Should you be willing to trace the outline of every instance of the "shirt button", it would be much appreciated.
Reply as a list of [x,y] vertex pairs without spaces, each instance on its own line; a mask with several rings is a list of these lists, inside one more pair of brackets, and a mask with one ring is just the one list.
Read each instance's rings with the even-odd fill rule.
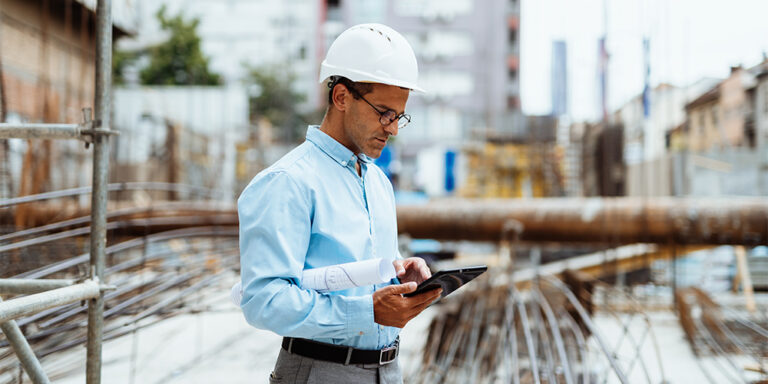
[[342,161],[342,165],[345,166],[347,165],[347,161]]

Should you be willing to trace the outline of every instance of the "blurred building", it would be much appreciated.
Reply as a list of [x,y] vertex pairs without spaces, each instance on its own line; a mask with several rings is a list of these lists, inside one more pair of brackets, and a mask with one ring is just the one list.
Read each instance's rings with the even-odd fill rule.
[[619,124],[608,124],[601,122],[596,124],[584,124],[578,128],[582,133],[579,146],[582,150],[581,155],[581,182],[580,189],[584,196],[624,196],[626,192],[626,168],[623,158],[624,128]]
[[684,139],[682,133],[686,119],[685,105],[719,82],[717,79],[705,78],[685,87],[680,87],[663,83],[634,97],[614,112],[613,121],[623,127],[623,160],[626,165],[626,190],[628,195],[669,195],[671,179],[662,175],[669,175],[668,154],[674,138],[674,148],[680,148]]
[[390,24],[405,35],[412,44],[419,59],[420,69],[420,83],[428,92],[423,95],[415,95],[409,105],[413,116],[420,129],[402,133],[408,143],[419,144],[437,139],[448,140],[462,140],[468,138],[480,138],[499,133],[521,132],[523,124],[520,112],[519,91],[519,2],[496,0],[481,3],[469,0],[435,1],[411,1],[401,0],[393,3]]
[[688,148],[694,152],[704,152],[717,149],[742,147],[747,148],[755,148],[757,143],[756,122],[755,113],[759,111],[755,107],[757,95],[757,75],[763,72],[763,63],[754,67],[746,69],[740,66],[732,67],[730,76],[710,89],[706,92],[686,105],[688,141]]
[[697,152],[706,151],[721,143],[720,117],[720,88],[717,86],[712,88],[697,98],[686,105],[687,119],[687,148],[692,151]]
[[[44,122],[77,123],[82,121],[82,108],[92,108],[94,101],[95,47],[95,1],[80,0],[76,1],[53,0],[42,1],[2,0],[0,6],[0,115],[6,122]],[[83,150],[82,143],[76,142],[28,141],[14,139],[5,141],[0,140],[0,198],[4,197],[31,194],[51,190],[90,184],[90,152]],[[131,0],[113,1],[114,40],[133,33],[135,20]]]
[[754,122],[756,134],[756,145],[759,150],[763,152],[763,161],[768,164],[768,134],[768,61],[764,61],[756,77],[756,85],[754,89],[754,96],[755,100],[754,109]]
[[680,87],[664,83],[658,85],[649,92],[647,106],[644,105],[644,94],[639,94],[620,107],[614,114],[614,121],[623,125],[624,129],[624,159],[627,164],[636,164],[643,161],[649,161],[665,154],[668,146],[667,139],[669,132],[678,127],[686,121],[686,104],[719,82],[719,79],[705,78],[685,87]]
[[730,76],[723,80],[703,79],[686,88],[662,85],[651,91],[650,116],[644,116],[641,96],[636,97],[616,112],[615,120],[623,124],[625,133],[626,193],[630,196],[676,196],[765,195],[768,191],[768,154],[762,140],[766,137],[766,108],[765,101],[768,88],[765,80],[768,67],[768,59],[752,68],[733,67]]
[[559,120],[552,116],[526,116],[526,124],[529,133],[525,136],[516,134],[496,134],[488,136],[484,143],[475,142],[464,147],[464,156],[466,160],[466,169],[465,182],[459,191],[462,197],[479,198],[557,197],[565,195],[565,175],[562,168],[564,152],[557,144],[556,135]]

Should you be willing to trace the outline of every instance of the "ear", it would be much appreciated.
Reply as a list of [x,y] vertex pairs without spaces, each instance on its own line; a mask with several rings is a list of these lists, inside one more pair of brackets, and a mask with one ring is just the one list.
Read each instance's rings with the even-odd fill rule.
[[332,91],[332,98],[333,104],[336,109],[340,111],[346,111],[348,98],[351,95],[347,88],[342,84],[336,84]]

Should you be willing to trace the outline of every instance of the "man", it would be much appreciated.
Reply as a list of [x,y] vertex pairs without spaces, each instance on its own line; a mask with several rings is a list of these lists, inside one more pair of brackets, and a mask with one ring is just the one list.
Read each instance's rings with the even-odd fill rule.
[[[408,297],[402,297],[431,275],[423,260],[416,258],[403,259],[398,258],[395,206],[392,186],[381,170],[370,160],[379,156],[387,141],[411,120],[404,112],[410,90],[417,90],[418,68],[412,48],[400,34],[385,25],[361,24],[346,30],[332,44],[321,67],[320,82],[329,81],[329,106],[321,125],[308,127],[307,140],[253,179],[238,200],[243,295],[241,307],[248,322],[255,327],[270,330],[285,337],[271,378],[271,383],[401,383],[402,377],[397,357],[399,330],[441,295],[439,290]],[[400,281],[321,294],[300,287],[302,270],[364,260],[382,257],[393,261]]]

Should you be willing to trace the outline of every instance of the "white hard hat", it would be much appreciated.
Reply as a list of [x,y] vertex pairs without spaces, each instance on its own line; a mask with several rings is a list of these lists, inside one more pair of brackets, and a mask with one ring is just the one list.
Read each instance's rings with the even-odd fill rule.
[[370,23],[356,25],[342,32],[331,45],[321,66],[319,81],[323,82],[332,76],[342,76],[356,82],[370,82],[398,86],[420,92],[425,91],[417,86],[418,74],[418,69],[416,57],[410,45],[403,36],[391,28],[381,24]]

